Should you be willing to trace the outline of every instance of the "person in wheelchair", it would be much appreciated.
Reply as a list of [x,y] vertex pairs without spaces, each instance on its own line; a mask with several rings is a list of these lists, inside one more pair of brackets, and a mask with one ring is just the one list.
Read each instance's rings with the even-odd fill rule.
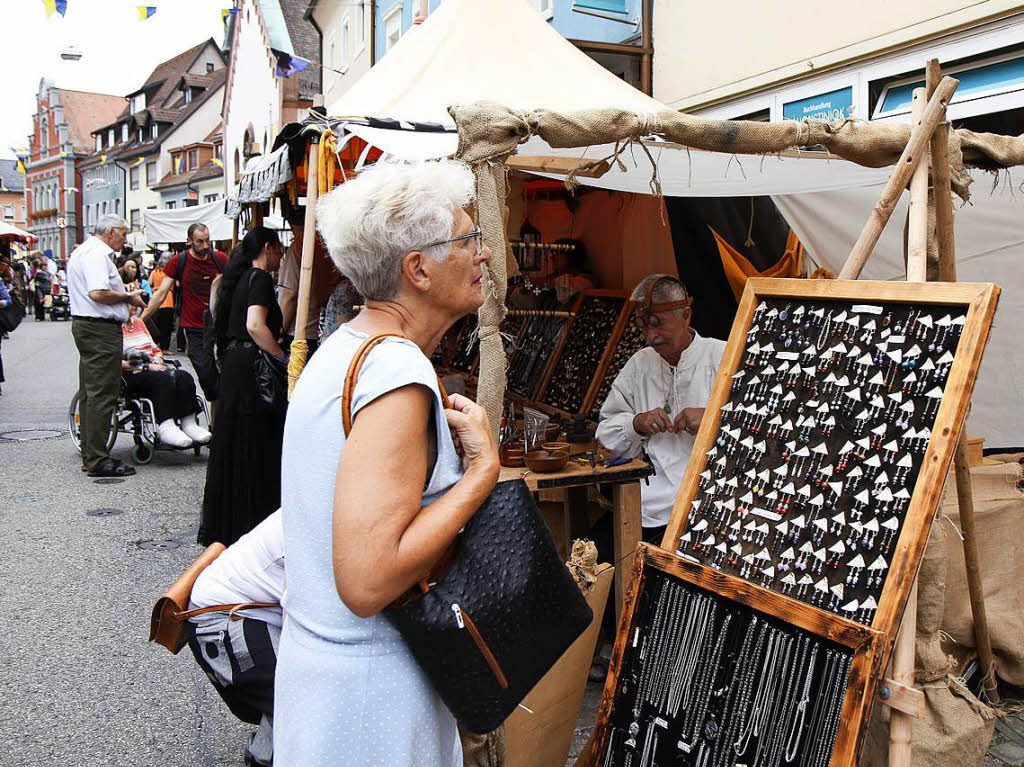
[[175,448],[185,448],[208,443],[212,434],[197,422],[196,415],[203,410],[197,398],[195,381],[188,372],[165,361],[162,350],[154,341],[148,329],[139,317],[134,316],[122,325],[123,348],[122,372],[127,396],[147,397],[153,404],[157,424],[156,435],[160,443]]

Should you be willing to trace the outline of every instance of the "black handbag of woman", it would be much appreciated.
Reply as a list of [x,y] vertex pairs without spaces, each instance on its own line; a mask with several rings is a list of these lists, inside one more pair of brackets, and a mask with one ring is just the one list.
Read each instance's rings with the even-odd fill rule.
[[[591,623],[594,615],[560,556],[524,480],[500,482],[462,530],[453,545],[428,577],[383,611],[404,638],[416,660],[456,719],[469,731],[481,735],[497,728]],[[343,428],[347,438],[351,428],[351,399],[360,366],[372,347],[393,333],[370,337],[353,358],[342,397]]]

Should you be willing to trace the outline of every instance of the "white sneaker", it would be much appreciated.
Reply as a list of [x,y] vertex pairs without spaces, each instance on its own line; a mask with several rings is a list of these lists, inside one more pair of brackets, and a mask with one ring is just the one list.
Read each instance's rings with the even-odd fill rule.
[[181,429],[194,443],[202,445],[209,443],[212,438],[211,432],[198,424],[194,415],[190,415],[181,419]]
[[192,438],[176,425],[172,419],[168,419],[157,426],[157,436],[161,443],[170,447],[185,448],[192,446],[193,442]]

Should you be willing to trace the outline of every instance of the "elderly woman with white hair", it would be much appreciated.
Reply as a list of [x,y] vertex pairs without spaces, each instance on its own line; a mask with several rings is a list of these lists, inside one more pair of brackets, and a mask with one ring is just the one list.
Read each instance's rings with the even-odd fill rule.
[[[318,206],[319,229],[338,268],[364,297],[364,309],[325,341],[299,378],[287,414],[282,465],[282,492],[288,577],[275,692],[275,761],[293,767],[307,765],[461,766],[462,758],[456,722],[382,611],[429,572],[496,485],[499,467],[496,446],[483,408],[455,394],[447,409],[428,357],[451,324],[484,303],[483,268],[490,254],[465,208],[472,202],[474,183],[470,170],[458,162],[440,161],[409,165],[379,163],[324,197]],[[342,426],[342,392],[351,363],[368,338],[392,334],[370,350],[358,372],[351,398],[352,425],[347,437]]]

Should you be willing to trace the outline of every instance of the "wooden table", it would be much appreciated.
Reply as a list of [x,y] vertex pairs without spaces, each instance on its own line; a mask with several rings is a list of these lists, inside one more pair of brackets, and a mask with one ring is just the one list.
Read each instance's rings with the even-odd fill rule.
[[[649,464],[638,458],[620,466],[608,467],[599,465],[595,468],[571,462],[562,471],[549,473],[534,473],[525,468],[501,468],[499,481],[508,481],[522,478],[532,492],[548,495],[545,491],[585,488],[591,485],[611,485],[613,493],[613,563],[616,567],[614,579],[616,619],[620,617],[628,586],[627,578],[632,571],[630,558],[642,537],[640,481],[654,473]],[[564,504],[563,522],[566,538],[571,546],[570,506],[567,492],[556,499]],[[575,451],[587,446],[572,446]]]

